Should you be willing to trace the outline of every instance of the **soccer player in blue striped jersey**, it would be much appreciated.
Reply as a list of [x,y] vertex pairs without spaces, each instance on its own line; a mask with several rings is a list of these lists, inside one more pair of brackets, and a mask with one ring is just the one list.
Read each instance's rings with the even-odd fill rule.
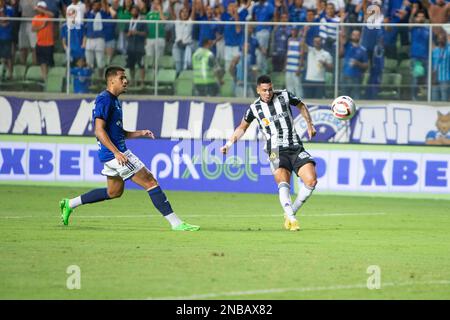
[[437,36],[437,42],[438,46],[432,50],[433,79],[436,81],[432,88],[432,101],[448,101],[450,94],[450,44],[447,43],[447,34],[444,32],[440,32]]
[[[249,127],[252,121],[256,119],[266,140],[265,150],[269,156],[270,166],[276,182],[278,186],[280,203],[283,209],[285,217],[284,227],[289,231],[300,231],[299,222],[294,215],[311,195],[317,183],[317,178],[314,159],[305,150],[299,136],[295,130],[291,106],[295,106],[299,109],[307,124],[307,131],[310,139],[315,136],[316,131],[307,107],[302,100],[286,90],[273,90],[270,76],[262,75],[257,80],[257,91],[259,98],[252,103],[246,112],[240,124],[235,130],[228,142],[219,150],[225,155],[233,143],[240,139]],[[303,182],[296,199],[292,204],[290,194],[290,181],[293,171]]]
[[199,226],[191,225],[182,221],[174,212],[165,194],[152,174],[139,159],[126,147],[125,139],[145,137],[154,139],[153,133],[149,130],[127,131],[123,130],[123,122],[122,107],[118,97],[127,90],[128,81],[125,74],[125,69],[117,66],[107,67],[105,74],[107,89],[99,94],[96,98],[93,113],[93,118],[97,140],[99,148],[98,153],[99,159],[105,165],[101,173],[107,177],[107,188],[95,189],[71,199],[64,199],[60,200],[61,217],[64,225],[68,225],[70,215],[75,208],[81,205],[108,200],[120,197],[124,190],[124,182],[129,179],[145,189],[148,193],[154,206],[171,224],[172,230],[179,231],[199,231]]

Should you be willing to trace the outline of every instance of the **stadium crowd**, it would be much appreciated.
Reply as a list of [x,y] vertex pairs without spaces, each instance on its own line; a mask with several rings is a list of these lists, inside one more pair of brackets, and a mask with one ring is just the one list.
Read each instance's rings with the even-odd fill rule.
[[[88,92],[92,79],[102,77],[104,67],[112,63],[115,56],[126,56],[126,65],[135,84],[144,87],[147,73],[162,56],[172,56],[176,78],[186,70],[191,70],[195,96],[218,96],[225,81],[232,81],[234,96],[243,96],[245,73],[247,77],[247,96],[255,96],[252,89],[255,77],[260,74],[270,73],[296,95],[312,98],[324,98],[333,82],[336,62],[339,57],[339,85],[342,92],[357,99],[363,98],[372,99],[383,98],[383,87],[409,87],[407,99],[425,99],[428,78],[429,42],[432,41],[432,100],[448,101],[450,88],[450,26],[428,28],[417,26],[409,27],[408,23],[448,23],[450,19],[450,2],[446,0],[168,0],[0,0],[0,17],[24,17],[26,21],[0,20],[0,56],[2,63],[2,82],[13,79],[14,65],[40,65],[42,78],[47,79],[48,71],[54,64],[54,51],[70,49],[71,73],[74,78],[74,92]],[[238,21],[273,22],[273,25],[249,24],[246,29],[243,24],[193,24],[189,21]],[[406,27],[373,27],[378,22],[404,23]],[[276,22],[320,22],[320,25],[284,25]],[[341,22],[367,23],[356,27],[338,27]],[[45,19],[64,17],[66,22],[59,24]],[[114,19],[123,20],[115,24]]]

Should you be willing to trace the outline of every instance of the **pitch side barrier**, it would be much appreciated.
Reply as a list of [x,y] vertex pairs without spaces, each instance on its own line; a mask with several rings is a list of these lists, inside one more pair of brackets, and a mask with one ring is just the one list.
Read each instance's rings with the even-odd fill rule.
[[[317,130],[314,142],[410,145],[435,145],[448,146],[450,142],[448,133],[450,112],[450,106],[443,104],[433,106],[419,103],[385,102],[357,102],[357,114],[350,121],[342,121],[333,117],[328,101],[306,101]],[[175,138],[194,139],[228,139],[241,120],[249,104],[240,100],[210,99],[178,99],[174,97],[167,98],[141,99],[129,95],[123,97],[124,128],[130,131],[146,128],[151,129],[158,138],[169,139]],[[93,97],[47,100],[34,97],[22,98],[7,96],[0,96],[0,134],[70,136],[95,136],[92,121],[92,109],[95,101]],[[305,140],[307,135],[305,121],[294,106],[293,111],[296,132]],[[252,141],[260,139],[256,122],[253,122],[242,139]]]
[[[161,184],[168,190],[273,193],[277,190],[270,169],[267,155],[262,151],[264,143],[257,141],[240,141],[234,145],[227,156],[220,154],[219,148],[224,144],[223,140],[160,139],[155,140],[136,139],[127,141],[127,145],[146,165],[155,175]],[[308,144],[307,148],[316,161],[318,178],[317,191],[335,191],[409,193],[450,194],[449,178],[450,174],[450,152],[441,148],[433,148],[429,152],[427,148],[409,147],[405,152],[398,146],[373,146],[369,149],[360,148],[356,145],[335,145],[330,149],[327,144]],[[86,144],[66,143],[13,142],[1,139],[0,144],[0,181],[59,182],[97,182],[106,180],[100,173],[103,167],[97,158],[97,145],[93,143]],[[135,188],[137,186],[129,182],[127,187]]]

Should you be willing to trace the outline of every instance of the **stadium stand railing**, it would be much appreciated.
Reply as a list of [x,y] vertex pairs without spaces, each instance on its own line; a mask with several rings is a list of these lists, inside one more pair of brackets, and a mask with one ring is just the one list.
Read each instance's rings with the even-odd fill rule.
[[[307,81],[306,75],[309,71],[317,74],[319,66],[308,64],[308,54],[306,48],[312,49],[304,39],[300,54],[300,66],[298,71],[304,98],[311,98],[311,88],[320,85],[320,98],[331,99],[341,94],[352,95],[369,100],[387,99],[392,100],[413,100],[432,101],[432,91],[436,85],[433,75],[433,51],[437,46],[436,35],[438,30],[449,30],[449,24],[406,24],[382,23],[372,26],[366,23],[310,23],[268,22],[264,23],[247,21],[237,23],[218,21],[183,21],[204,27],[208,25],[221,26],[240,24],[243,30],[241,34],[241,43],[250,43],[258,37],[251,30],[258,26],[266,25],[271,27],[286,28],[288,39],[290,30],[294,27],[304,31],[303,38],[307,38],[306,29],[328,26],[335,28],[338,36],[330,42],[322,38],[323,47],[332,57],[332,67],[323,74],[324,82],[316,83]],[[130,81],[129,92],[133,94],[190,96],[196,95],[194,74],[190,65],[185,63],[177,70],[179,63],[172,54],[175,25],[179,20],[155,21],[142,20],[138,23],[157,25],[163,25],[166,31],[164,50],[161,55],[143,55],[142,62],[144,76],[142,80],[140,70],[137,66],[133,72],[127,64],[127,54],[116,48],[110,61],[110,65],[119,65],[125,68]],[[221,75],[216,81],[220,86],[217,95],[224,97],[239,97],[248,98],[246,88],[255,86],[256,74],[267,73],[272,76],[275,89],[286,88],[297,91],[287,77],[286,67],[288,48],[284,47],[283,56],[275,58],[275,49],[279,44],[273,31],[266,55],[257,54],[258,47],[245,51],[241,66],[234,68],[234,73],[227,67],[231,57],[226,57],[223,39],[218,40],[212,49]],[[39,66],[34,64],[32,55],[28,54],[25,64],[21,63],[18,51],[12,58],[13,70],[11,77],[8,76],[8,68],[4,63],[0,65],[0,90],[5,92],[24,91],[74,93],[74,81],[70,71],[75,66],[70,57],[70,41],[66,52],[61,45],[60,28],[66,19],[52,19],[55,23],[55,50],[53,54],[54,66],[50,66],[47,78],[43,78]],[[422,58],[411,56],[416,54],[412,43],[418,39],[409,37],[408,42],[402,44],[396,36],[390,48],[384,41],[375,42],[379,50],[377,55],[374,48],[364,48],[368,65],[365,70],[352,75],[352,61],[360,59],[347,52],[339,52],[343,34],[349,40],[352,30],[361,30],[360,44],[375,43],[368,40],[375,34],[373,29],[380,30],[381,38],[385,39],[388,32],[409,33],[416,27],[427,31],[426,55]],[[93,64],[90,78],[89,93],[96,93],[104,87],[103,70]],[[0,19],[18,22],[31,19],[2,17]],[[200,44],[198,40],[193,40],[191,47],[193,54]],[[111,20],[116,24],[125,20]],[[244,90],[237,91],[237,86],[241,86]],[[85,19],[84,23],[94,20]],[[347,81],[353,76],[353,81]]]

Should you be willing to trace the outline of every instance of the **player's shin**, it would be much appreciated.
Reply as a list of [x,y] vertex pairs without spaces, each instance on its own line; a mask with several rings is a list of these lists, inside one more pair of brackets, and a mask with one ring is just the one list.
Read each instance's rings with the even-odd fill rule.
[[290,187],[289,183],[285,182],[281,182],[278,186],[280,203],[284,211],[285,215],[290,221],[294,221],[296,220],[294,214],[294,212],[291,205],[290,188]]
[[292,206],[292,207],[294,214],[298,211],[301,207],[311,195],[313,192],[315,188],[315,187],[306,186],[304,183],[300,188],[297,197]]
[[100,188],[98,189],[94,189],[82,195],[75,198],[69,200],[69,205],[71,209],[73,209],[83,204],[93,203],[102,201],[110,199],[106,188]]
[[159,186],[151,189],[147,191],[154,205],[161,214],[168,220],[172,227],[175,227],[181,224],[182,222],[174,212],[165,194]]

